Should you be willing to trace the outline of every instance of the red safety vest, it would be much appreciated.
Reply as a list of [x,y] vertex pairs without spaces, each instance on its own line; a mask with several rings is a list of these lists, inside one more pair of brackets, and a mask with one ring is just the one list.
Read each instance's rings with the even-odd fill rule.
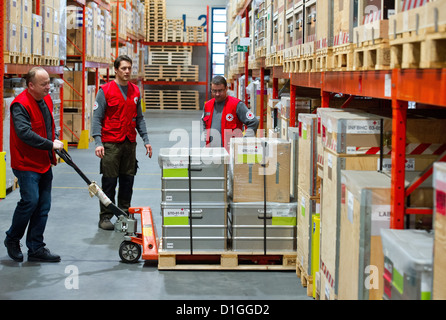
[[118,86],[115,81],[111,81],[101,87],[104,93],[107,104],[103,121],[101,136],[102,142],[123,142],[127,136],[131,142],[136,142],[136,129],[137,103],[140,97],[140,93],[138,87],[129,81],[128,84],[127,99],[125,100]]
[[[238,118],[236,113],[237,105],[241,100],[231,96],[227,96],[225,104],[222,114],[221,120],[222,144],[226,149],[229,153],[229,143],[231,137],[241,137],[243,130],[243,124]],[[206,125],[206,146],[209,146],[210,142],[210,131],[212,120],[215,101],[215,97],[205,103],[204,110],[204,115],[203,120]]]
[[[10,142],[11,164],[11,168],[23,171],[31,171],[40,173],[44,173],[48,171],[52,164],[56,165],[56,157],[54,151],[51,160],[49,155],[49,151],[35,148],[22,141],[16,134],[12,116],[10,119]],[[41,110],[34,98],[29,94],[28,89],[26,89],[16,97],[11,104],[12,105],[17,102],[24,106],[30,117],[32,131],[41,136],[47,139],[47,135],[45,123]],[[53,104],[50,95],[46,95],[44,100],[50,112],[52,120],[52,142],[55,138],[55,127],[54,120],[52,116],[53,108]]]

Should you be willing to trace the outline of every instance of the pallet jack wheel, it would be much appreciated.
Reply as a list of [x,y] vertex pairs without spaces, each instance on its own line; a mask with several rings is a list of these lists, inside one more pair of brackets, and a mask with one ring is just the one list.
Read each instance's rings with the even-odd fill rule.
[[141,250],[141,246],[138,244],[134,243],[130,241],[123,241],[120,246],[119,251],[119,255],[122,261],[126,263],[135,263],[140,259],[142,251]]

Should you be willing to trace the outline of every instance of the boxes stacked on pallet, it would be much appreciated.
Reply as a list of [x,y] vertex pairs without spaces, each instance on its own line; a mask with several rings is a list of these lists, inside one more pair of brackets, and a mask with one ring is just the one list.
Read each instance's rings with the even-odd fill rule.
[[[338,299],[347,300],[382,300],[384,293],[385,264],[380,231],[390,229],[391,178],[389,173],[370,171],[354,171],[342,170],[342,184],[341,211],[339,225],[340,232],[339,259],[339,280]],[[427,207],[432,205],[432,179],[427,179],[411,196],[412,204],[421,207]],[[406,178],[407,184],[418,176],[419,172],[406,172]]]
[[232,235],[232,247],[233,251],[268,253],[280,251],[293,253],[296,249],[296,202],[290,202],[290,160],[291,142],[282,139],[266,138],[232,138],[230,144],[230,156],[229,181],[230,231]]
[[444,68],[446,65],[446,61],[444,49],[444,43],[446,39],[446,3],[443,1],[397,1],[396,15],[389,16],[389,38],[391,54],[390,63],[390,68]]
[[434,163],[433,180],[433,184],[435,192],[434,195],[434,216],[433,229],[434,233],[433,262],[433,278],[432,299],[437,300],[446,300],[446,272],[445,268],[446,262],[446,200],[446,163]]
[[227,151],[223,148],[161,148],[158,161],[162,171],[162,200],[161,205],[162,221],[162,249],[166,251],[223,251],[227,249],[227,165],[229,157]]

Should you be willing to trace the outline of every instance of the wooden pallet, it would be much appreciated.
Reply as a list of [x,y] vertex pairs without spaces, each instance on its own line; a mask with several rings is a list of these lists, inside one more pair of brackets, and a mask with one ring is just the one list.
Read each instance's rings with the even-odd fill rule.
[[161,81],[198,81],[199,77],[199,65],[146,65],[144,68],[144,80]]
[[386,70],[390,68],[390,47],[388,39],[380,39],[372,41],[366,41],[355,45],[354,51],[353,66],[353,70]]
[[41,59],[41,55],[32,55],[31,58],[31,64],[34,65],[38,65],[40,63]]
[[244,252],[224,251],[206,252],[208,251],[195,252],[191,255],[188,251],[184,252],[179,252],[159,251],[158,270],[235,270],[282,271],[291,271],[296,269],[296,254],[292,252],[287,252],[267,253],[265,256],[263,252]]
[[149,51],[148,64],[151,65],[191,65],[192,61],[192,52],[182,51],[184,52],[169,52],[153,51]]
[[198,91],[194,90],[183,90],[179,91],[175,90],[144,90],[144,100],[147,109],[176,109],[180,110],[185,109],[192,109],[199,110],[199,95]]
[[206,34],[204,30],[204,27],[200,26],[190,26],[186,27],[186,41],[189,42],[205,42],[206,40]]
[[180,19],[179,20],[175,19],[165,19],[163,22],[164,31],[163,34],[163,41],[166,42],[183,42],[184,28],[184,21]]
[[32,60],[32,56],[31,54],[25,55],[27,54],[21,54],[20,57],[19,61],[21,61],[18,63],[23,64],[31,64]]
[[312,276],[307,274],[307,273],[299,261],[296,261],[296,273],[299,278],[300,278],[302,286],[307,288],[307,296],[313,296],[313,278]]
[[20,53],[18,52],[4,52],[4,63],[19,64],[20,58]]
[[315,54],[304,54],[299,58],[298,63],[299,63],[298,72],[313,72],[317,69],[315,69],[316,58]]
[[353,51],[354,45],[350,43],[346,44],[345,44],[332,47],[333,61],[333,70],[336,71],[351,71],[353,68]]
[[390,47],[390,68],[446,68],[446,25],[441,28],[439,28],[437,32],[431,29],[426,29],[399,34],[389,39]]
[[58,66],[60,65],[60,61],[59,58],[46,56],[41,56],[40,63],[42,65],[54,66]]
[[326,48],[318,49],[316,50],[315,67],[315,71],[317,72],[330,71],[333,69],[333,61],[332,48],[330,47],[324,47]]

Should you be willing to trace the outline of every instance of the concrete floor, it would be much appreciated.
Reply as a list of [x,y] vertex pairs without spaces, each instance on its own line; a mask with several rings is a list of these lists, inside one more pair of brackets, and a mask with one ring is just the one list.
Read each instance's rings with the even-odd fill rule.
[[[155,264],[141,261],[135,264],[121,263],[118,253],[118,248],[123,239],[122,233],[101,230],[97,228],[99,203],[96,197],[90,198],[86,184],[76,172],[64,162],[53,168],[54,178],[53,183],[52,206],[45,234],[45,242],[50,250],[60,255],[62,260],[60,263],[39,263],[27,262],[27,249],[22,238],[22,248],[25,258],[23,263],[16,263],[9,258],[3,243],[5,232],[10,226],[12,214],[16,204],[20,197],[18,190],[13,191],[0,201],[0,229],[1,233],[0,258],[0,299],[54,299],[69,300],[82,299],[86,300],[103,299],[212,300],[314,300],[308,297],[294,271],[159,271]],[[188,141],[185,137],[192,136],[195,142],[199,133],[201,112],[197,111],[168,111],[148,110],[145,114],[151,142],[154,152],[152,159],[146,158],[140,137],[138,135],[138,149],[139,170],[136,176],[132,206],[151,206],[158,234],[161,237],[160,192],[161,181],[158,160],[159,149],[163,147],[180,146]],[[77,166],[92,180],[100,182],[99,167],[99,160],[94,154],[94,144],[90,144],[89,149],[69,148],[69,152]]]

